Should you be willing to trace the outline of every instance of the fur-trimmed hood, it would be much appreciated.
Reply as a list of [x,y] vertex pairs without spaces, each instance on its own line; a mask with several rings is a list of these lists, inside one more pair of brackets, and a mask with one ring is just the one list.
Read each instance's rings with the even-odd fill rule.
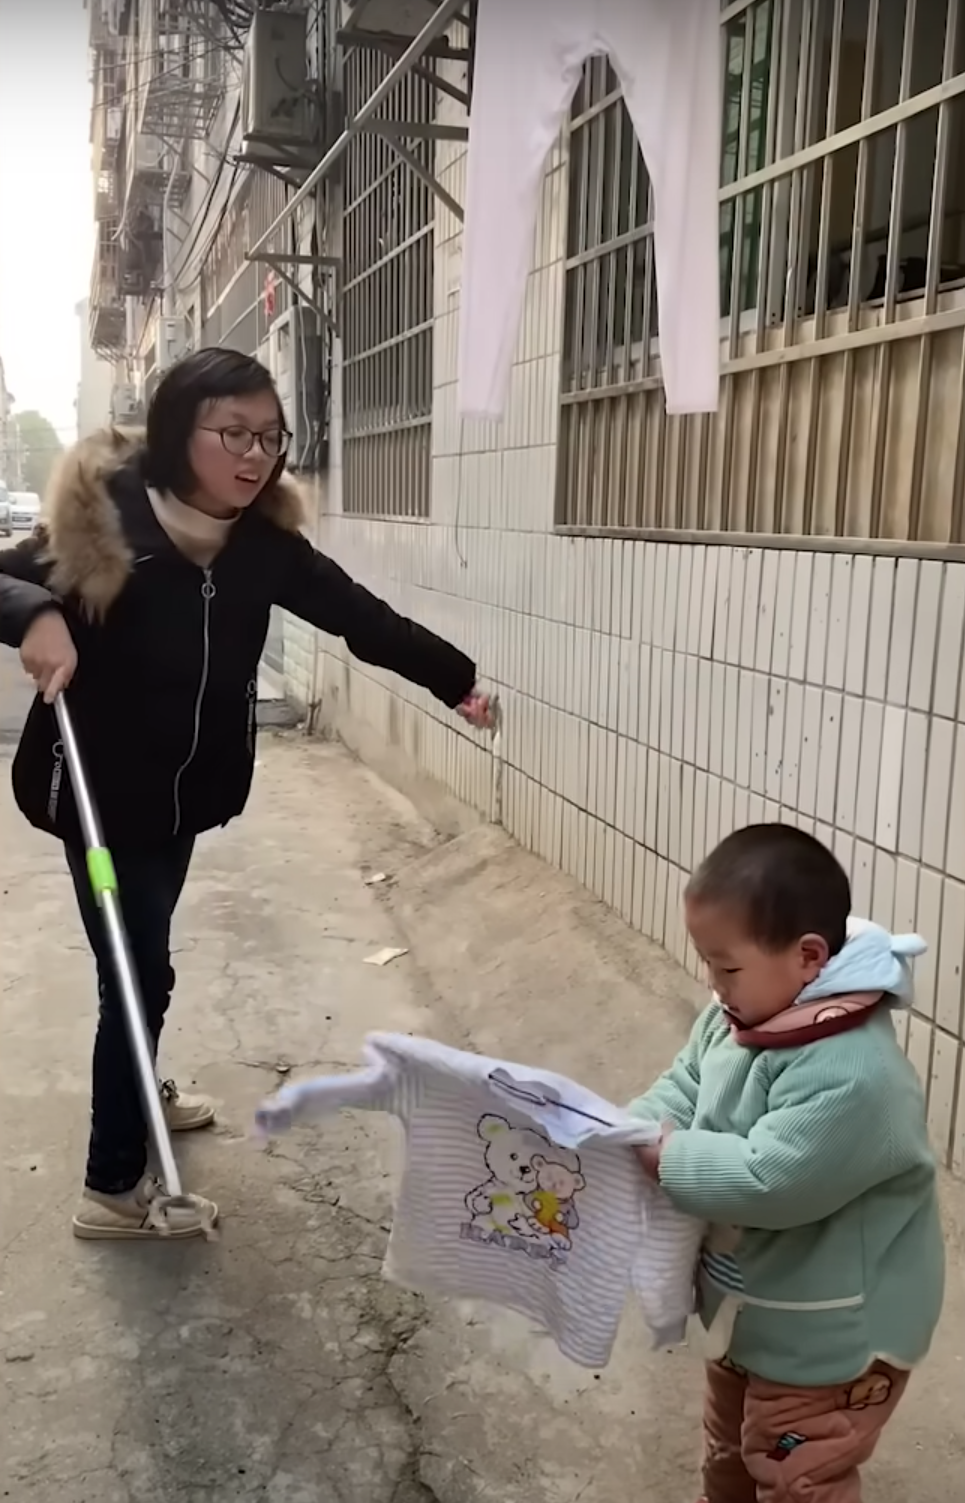
[[[60,596],[75,595],[92,617],[103,617],[126,584],[134,564],[134,555],[124,534],[119,509],[108,488],[108,482],[144,445],[144,433],[112,427],[99,431],[74,446],[62,457],[47,489],[39,531],[52,567],[49,586]],[[304,524],[307,513],[300,488],[292,477],[284,473],[272,488],[258,497],[253,508],[284,531],[297,533]]]

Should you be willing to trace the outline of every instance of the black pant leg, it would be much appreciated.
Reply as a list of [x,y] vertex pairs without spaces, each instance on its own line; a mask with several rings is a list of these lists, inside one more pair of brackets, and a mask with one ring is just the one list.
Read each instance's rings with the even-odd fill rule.
[[[93,1064],[92,1123],[87,1172],[87,1186],[102,1193],[126,1193],[137,1185],[145,1171],[147,1159],[147,1125],[128,1035],[126,1020],[100,911],[91,891],[83,851],[66,851],[83,922],[97,965],[100,1005]],[[141,990],[148,1033],[156,1050],[175,979],[170,960],[170,925],[188,870],[194,842],[189,836],[149,850],[114,852],[121,909]]]

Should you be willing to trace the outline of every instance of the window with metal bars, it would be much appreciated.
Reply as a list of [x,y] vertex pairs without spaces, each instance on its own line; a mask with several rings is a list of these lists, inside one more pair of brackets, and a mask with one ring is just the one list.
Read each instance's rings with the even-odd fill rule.
[[203,318],[200,340],[203,346],[223,345],[257,357],[267,336],[271,320],[290,306],[291,296],[286,283],[277,283],[274,292],[274,310],[270,311],[265,298],[267,268],[260,263],[245,261],[244,249],[272,223],[286,203],[286,188],[283,182],[262,172],[248,172],[219,224],[201,270]]
[[653,205],[646,169],[612,71],[602,58],[588,63],[571,117],[558,521],[562,526],[844,537],[943,544],[965,541],[965,0],[735,0],[721,5],[723,98],[720,235],[722,400],[715,416],[670,419],[664,411],[652,241]]
[[[376,128],[358,133],[347,151],[344,181],[342,328],[343,352],[343,506],[347,513],[370,516],[426,517],[429,513],[431,478],[433,267],[433,193],[394,151],[386,136]],[[357,113],[388,71],[394,60],[383,52],[358,47],[345,59],[345,95],[348,114]],[[386,102],[377,118],[428,124],[434,120],[434,92],[430,79],[410,73]],[[433,142],[417,138],[408,147],[426,169],[433,170]]]

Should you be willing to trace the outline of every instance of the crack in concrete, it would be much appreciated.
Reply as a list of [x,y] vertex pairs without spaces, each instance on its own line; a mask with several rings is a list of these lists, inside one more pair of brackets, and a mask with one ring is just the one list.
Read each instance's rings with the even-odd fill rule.
[[[208,1503],[303,1503],[323,1496],[335,1503],[443,1503],[435,1473],[452,1462],[430,1446],[419,1414],[406,1397],[400,1370],[429,1317],[421,1300],[384,1282],[380,1272],[391,1221],[382,1201],[377,1124],[348,1117],[325,1138],[269,1146],[269,1166],[239,1171],[239,1196],[248,1198],[244,1236],[233,1249],[91,1254],[80,1275],[86,1315],[68,1330],[69,1298],[60,1299],[42,1340],[24,1342],[36,1359],[17,1369],[10,1412],[27,1417],[39,1405],[36,1433],[16,1436],[31,1498],[91,1488],[90,1503],[169,1503],[176,1498]],[[236,844],[239,859],[204,857],[199,877],[209,885],[201,927],[174,948],[189,992],[197,992],[205,1068],[223,1065],[276,1080],[300,1072],[350,1070],[352,1024],[335,1004],[300,1023],[296,1008],[313,1002],[314,967],[341,963],[350,996],[352,946],[410,940],[403,898],[393,902],[398,877],[448,840],[417,844],[403,824],[372,810],[369,789],[345,807],[342,765],[311,792],[341,802],[320,875],[314,847],[304,847],[304,874],[321,893],[320,908],[297,901],[308,892],[271,830],[291,808],[276,784],[263,792],[262,855],[256,867]],[[447,1036],[472,1045],[417,958],[406,969],[405,983],[385,979],[357,990],[365,1006],[406,1026],[413,1010],[441,1009],[453,1023]],[[363,890],[357,872],[375,843],[379,855],[365,866],[393,871],[393,882]],[[11,1247],[43,1238],[39,1215],[26,1227],[17,1221]],[[83,1443],[57,1416],[95,1414]],[[39,1310],[49,1296],[24,1279]],[[352,899],[343,901],[345,873],[354,885]],[[291,936],[306,923],[311,935],[298,943]],[[6,973],[6,990],[29,980]],[[280,890],[296,896],[277,913]],[[275,1053],[275,1038],[287,1042],[290,1053]],[[238,1210],[225,1190],[226,1216]],[[21,1331],[7,1349],[20,1351]]]
[[274,1062],[263,1060],[235,1059],[233,1062],[245,1068],[288,1077],[301,1072],[310,1072],[329,1071],[333,1073],[345,1072],[357,1068],[357,1064],[339,1060],[323,1059],[298,1060],[280,1059]]
[[[421,1299],[410,1295],[410,1315],[392,1319],[378,1312],[376,1299],[366,1298],[361,1319],[381,1329],[385,1342],[381,1355],[380,1374],[393,1396],[406,1425],[410,1442],[410,1455],[399,1475],[388,1503],[444,1503],[423,1477],[423,1461],[432,1454],[425,1446],[421,1418],[406,1398],[393,1373],[393,1369],[428,1320],[428,1313]],[[321,1176],[311,1170],[301,1157],[271,1144],[271,1156],[301,1171],[302,1179],[290,1183],[290,1188],[309,1204],[322,1204],[330,1208],[337,1218],[376,1232],[386,1241],[392,1224],[381,1218],[372,1218],[353,1208],[340,1204],[338,1193],[320,1183]],[[361,1275],[363,1287],[382,1289],[381,1276],[377,1269]],[[316,1250],[315,1257],[326,1261],[325,1256]],[[384,1253],[384,1242],[379,1255],[379,1263]],[[356,1265],[355,1279],[360,1276]]]

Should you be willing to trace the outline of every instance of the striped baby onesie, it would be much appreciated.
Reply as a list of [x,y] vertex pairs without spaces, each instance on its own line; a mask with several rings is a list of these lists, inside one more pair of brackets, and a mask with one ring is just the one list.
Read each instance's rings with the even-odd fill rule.
[[675,1210],[663,1192],[646,1180],[628,1146],[655,1141],[657,1125],[633,1117],[566,1078],[405,1036],[374,1034],[365,1041],[366,1068],[351,1074],[291,1083],[263,1105],[256,1120],[263,1135],[281,1132],[298,1122],[348,1108],[386,1111],[400,1119],[405,1133],[405,1159],[384,1271],[392,1280],[422,1293],[486,1301],[521,1312],[549,1333],[564,1355],[583,1366],[600,1369],[608,1362],[629,1291],[636,1293],[657,1347],[681,1342],[694,1302],[695,1272],[703,1231],[701,1224]]

